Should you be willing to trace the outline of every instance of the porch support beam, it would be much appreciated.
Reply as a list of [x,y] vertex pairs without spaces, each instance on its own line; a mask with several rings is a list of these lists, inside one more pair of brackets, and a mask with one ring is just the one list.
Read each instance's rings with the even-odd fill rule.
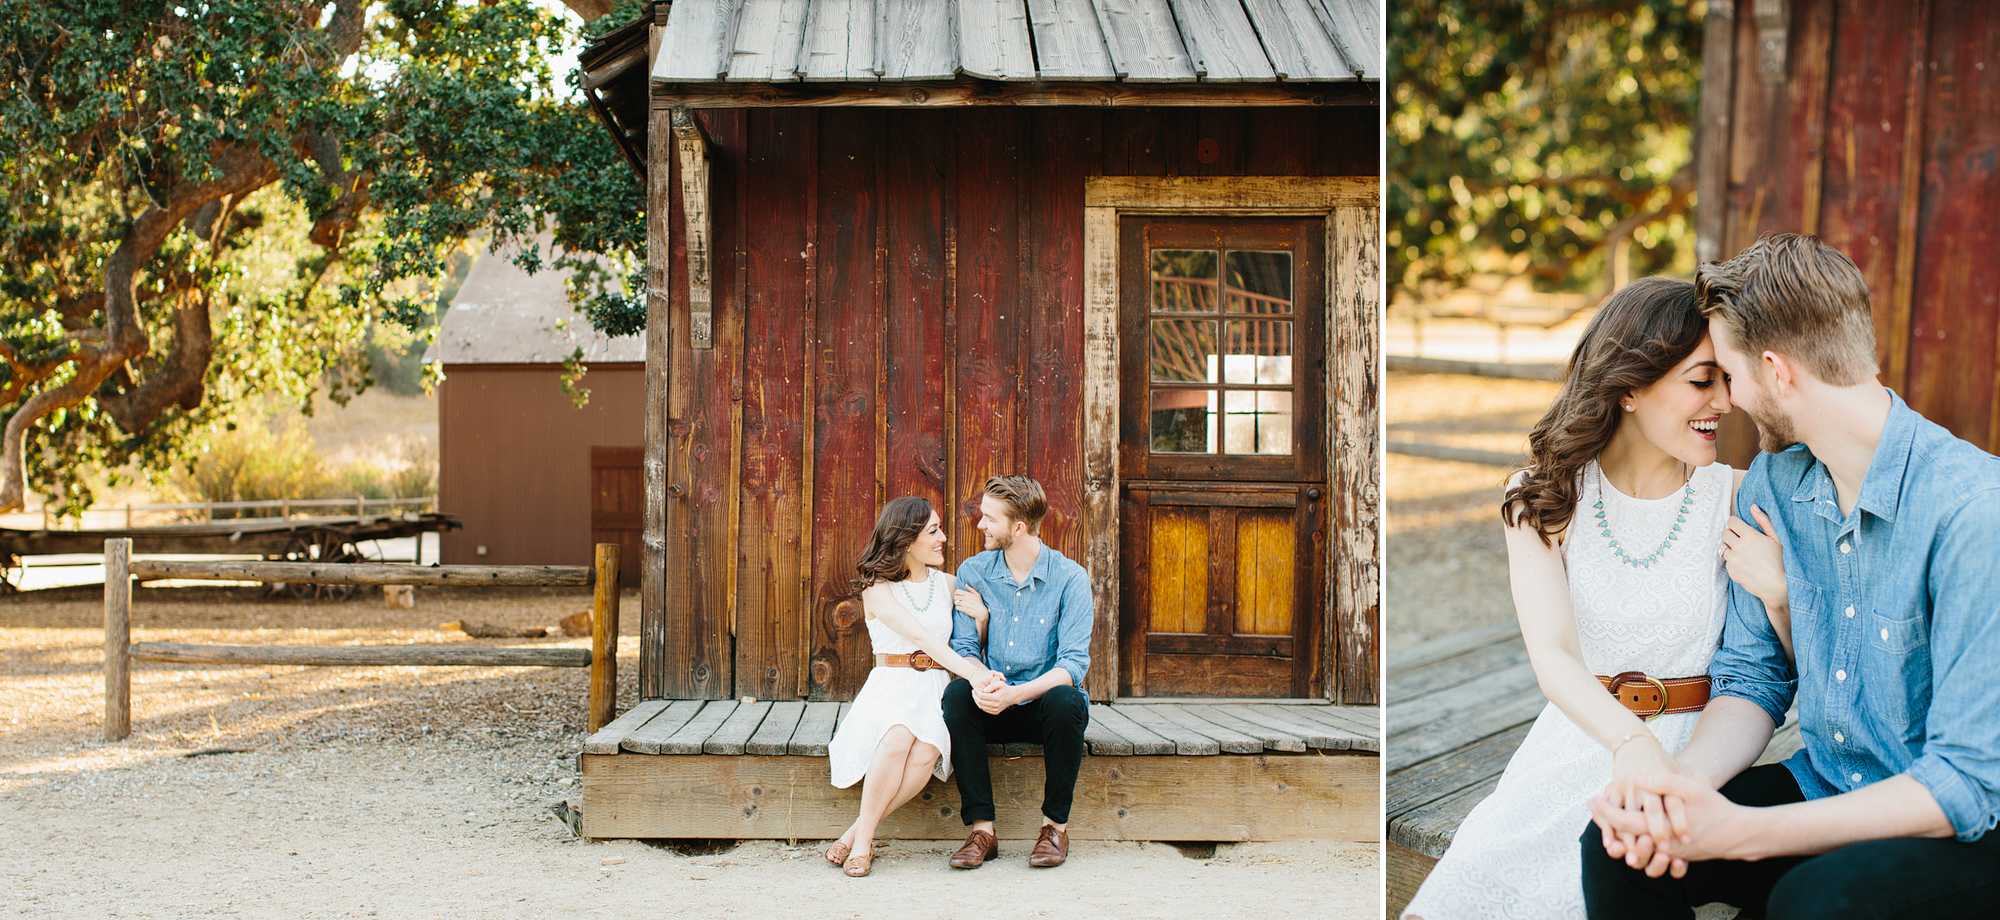
[[713,347],[713,283],[708,140],[697,118],[687,107],[672,109],[671,120],[679,171],[679,186],[683,207],[683,227],[688,273],[690,320],[690,346],[695,349],[708,349]]

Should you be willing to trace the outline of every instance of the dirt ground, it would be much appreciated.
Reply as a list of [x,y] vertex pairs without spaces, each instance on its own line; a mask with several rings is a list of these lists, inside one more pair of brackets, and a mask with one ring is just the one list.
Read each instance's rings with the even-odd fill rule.
[[[1458,631],[1511,621],[1514,617],[1498,514],[1502,486],[1510,470],[1497,466],[1446,461],[1389,453],[1386,472],[1387,518],[1385,645],[1390,654]],[[1555,396],[1557,385],[1550,382],[1394,372],[1388,376],[1385,397],[1389,439],[1493,451],[1519,452],[1529,430]]]
[[[578,797],[575,755],[584,730],[585,669],[232,667],[136,662],[133,673],[131,738],[102,741],[102,601],[96,589],[63,589],[0,599],[0,831],[0,917],[494,918],[623,917],[1376,917],[1380,910],[1380,862],[1375,844],[1317,842],[1181,848],[1169,844],[1077,842],[1064,868],[1030,871],[1020,851],[973,874],[945,868],[945,842],[889,842],[870,879],[849,880],[818,858],[816,842],[587,842],[574,839],[549,806]],[[521,627],[546,625],[589,604],[575,589],[419,589],[416,610],[390,610],[372,598],[337,603],[266,599],[254,588],[162,588],[135,592],[134,640],[230,644],[534,644],[587,646],[588,639],[474,640],[436,626],[452,619]],[[629,706],[637,646],[628,636],[620,649]]]

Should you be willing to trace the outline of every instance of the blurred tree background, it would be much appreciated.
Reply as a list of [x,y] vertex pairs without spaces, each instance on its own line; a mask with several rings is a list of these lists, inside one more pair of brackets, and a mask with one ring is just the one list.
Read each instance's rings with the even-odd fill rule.
[[[473,245],[520,243],[526,269],[600,255],[615,267],[604,288],[579,294],[592,321],[626,333],[640,298],[625,284],[643,264],[643,189],[582,102],[573,54],[588,39],[637,18],[642,0],[561,0],[568,9],[521,0],[0,0],[0,259],[0,511],[20,509],[30,488],[63,513],[89,507],[95,488],[132,476],[156,479],[193,472],[193,458],[274,400],[310,410],[321,395],[340,403],[373,386],[420,389],[420,357],[436,315],[467,272]],[[547,230],[559,253],[536,249],[534,238]]]
[[1414,0],[1389,4],[1387,39],[1393,75],[1388,147],[1387,232],[1393,304],[1429,301],[1484,278],[1526,279],[1536,291],[1581,293],[1592,303],[1619,280],[1660,272],[1692,276],[1694,260],[1692,135],[1697,118],[1704,2],[1678,0]]

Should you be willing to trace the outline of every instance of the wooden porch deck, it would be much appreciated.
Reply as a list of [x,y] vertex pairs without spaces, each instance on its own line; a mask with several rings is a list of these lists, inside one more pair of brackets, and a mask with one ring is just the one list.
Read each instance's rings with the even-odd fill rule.
[[[1076,839],[1175,840],[1378,839],[1380,722],[1378,709],[1292,701],[1180,700],[1093,703],[1070,829]],[[822,839],[838,836],[856,814],[860,786],[838,790],[829,785],[825,749],[847,705],[835,702],[652,700],[641,703],[584,741],[581,757],[583,836],[595,838],[709,838]],[[1031,840],[1038,827],[1043,771],[1038,744],[989,745],[1001,837]],[[881,837],[910,839],[959,839],[964,833],[954,784],[936,781],[882,824]]]
[[[1388,736],[1387,863],[1389,916],[1398,916],[1449,845],[1463,818],[1496,787],[1500,776],[1547,701],[1539,689],[1517,626],[1506,624],[1438,639],[1390,656],[1385,665],[1391,731]],[[1800,747],[1795,714],[1775,735],[1760,763],[1782,759]]]

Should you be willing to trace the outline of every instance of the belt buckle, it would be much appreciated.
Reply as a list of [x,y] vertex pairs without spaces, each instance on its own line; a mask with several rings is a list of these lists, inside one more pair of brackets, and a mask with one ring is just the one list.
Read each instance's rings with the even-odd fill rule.
[[1620,688],[1626,684],[1643,682],[1649,684],[1659,692],[1659,706],[1653,713],[1640,716],[1643,721],[1650,721],[1664,714],[1668,706],[1668,691],[1663,682],[1640,671],[1626,671],[1614,676],[1609,685],[1609,692],[1616,696]]
[[908,656],[909,667],[920,672],[932,669],[941,669],[941,665],[925,652],[919,651]]

